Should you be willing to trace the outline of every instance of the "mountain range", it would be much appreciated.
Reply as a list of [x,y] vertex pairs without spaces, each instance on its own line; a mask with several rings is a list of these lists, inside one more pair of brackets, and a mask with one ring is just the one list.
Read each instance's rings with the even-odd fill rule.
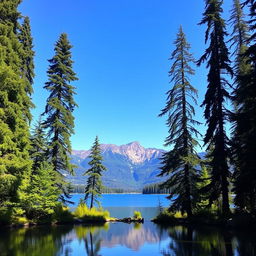
[[[161,157],[164,151],[163,149],[149,148],[145,148],[138,142],[132,142],[125,145],[118,146],[113,144],[102,144],[100,145],[103,158],[103,163],[107,170],[103,174],[102,179],[104,185],[110,188],[120,188],[126,190],[140,190],[146,185],[163,181],[163,178],[156,177],[159,172]],[[77,166],[75,170],[75,176],[73,176],[66,174],[66,178],[72,183],[76,185],[85,185],[87,177],[82,175],[89,167],[88,163],[90,160],[89,155],[91,150],[72,150],[72,158],[71,162]]]

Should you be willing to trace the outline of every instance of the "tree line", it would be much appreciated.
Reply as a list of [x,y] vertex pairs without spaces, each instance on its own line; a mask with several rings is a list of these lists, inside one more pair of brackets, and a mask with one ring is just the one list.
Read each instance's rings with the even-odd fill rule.
[[62,171],[67,171],[73,175],[74,166],[70,163],[71,147],[70,137],[74,132],[74,121],[73,112],[77,105],[74,99],[75,88],[72,84],[77,80],[76,74],[73,70],[73,63],[71,51],[72,47],[65,32],[61,34],[54,47],[54,55],[49,61],[49,67],[47,71],[48,79],[45,84],[44,88],[49,94],[45,105],[45,109],[34,128],[30,131],[32,118],[31,109],[35,107],[31,99],[33,93],[34,71],[34,53],[29,17],[23,17],[18,8],[21,0],[6,0],[0,2],[0,89],[0,209],[1,221],[4,220],[12,222],[14,218],[25,216],[30,219],[37,220],[51,216],[56,208],[63,202],[69,202],[71,187],[65,180]]
[[152,184],[146,185],[147,186],[143,187],[142,192],[144,194],[167,194],[171,193],[171,190],[168,188],[161,188],[161,183],[154,183],[156,184]]
[[[190,46],[181,26],[174,43],[176,48],[171,55],[172,66],[169,73],[173,86],[167,93],[167,104],[161,111],[160,116],[167,116],[168,136],[164,142],[173,149],[163,154],[160,176],[168,176],[167,180],[162,184],[161,188],[170,190],[170,200],[175,194],[174,203],[170,206],[170,210],[179,210],[186,213],[191,218],[200,207],[210,207],[218,205],[222,216],[227,219],[230,215],[229,187],[232,182],[235,207],[238,212],[247,213],[254,217],[256,213],[256,158],[256,59],[255,30],[256,0],[246,0],[241,4],[239,0],[235,0],[229,21],[234,29],[229,36],[226,29],[226,22],[222,17],[222,0],[205,0],[205,9],[200,25],[206,26],[205,39],[206,49],[197,62],[190,52]],[[64,178],[63,170],[73,174],[75,166],[70,163],[71,147],[70,137],[74,132],[74,119],[73,112],[77,106],[74,97],[77,91],[73,84],[78,79],[73,69],[72,47],[65,32],[61,34],[54,47],[54,56],[49,60],[48,79],[43,87],[48,93],[44,111],[34,128],[31,130],[31,110],[35,107],[32,101],[34,75],[34,51],[29,18],[23,16],[17,9],[22,0],[5,0],[0,2],[0,165],[0,216],[25,216],[31,219],[41,219],[52,215],[56,207],[69,201],[72,188]],[[190,77],[195,74],[194,63],[200,66],[205,63],[208,70],[207,81],[207,90],[202,104],[207,127],[203,140],[207,150],[206,159],[201,159],[197,153],[201,136],[198,127],[200,123],[194,118],[197,99],[197,89],[190,83]],[[97,136],[90,154],[90,167],[85,173],[88,177],[85,189],[85,199],[90,207],[93,207],[103,190],[101,179],[102,174],[106,169],[102,164],[102,157]],[[227,131],[227,124],[231,124],[231,136]],[[232,109],[228,108],[227,101],[232,102]],[[244,14],[248,8],[249,16]],[[233,55],[234,66],[231,61]]]
[[[32,118],[31,109],[35,107],[31,99],[33,93],[34,71],[34,60],[33,39],[31,35],[31,30],[29,17],[23,17],[17,9],[22,0],[6,0],[0,2],[0,58],[1,62],[0,69],[0,178],[0,221],[5,220],[11,222],[15,218],[24,216],[29,219],[38,220],[50,217],[63,204],[70,202],[71,185],[64,179],[64,171],[73,174],[75,166],[71,164],[70,157],[72,149],[70,138],[74,131],[74,119],[73,112],[77,106],[74,97],[76,89],[73,84],[78,79],[73,69],[73,63],[71,50],[72,46],[69,41],[66,33],[62,33],[54,46],[54,56],[48,60],[49,66],[47,71],[48,79],[45,83],[44,88],[49,94],[45,104],[45,109],[33,129],[30,130]],[[92,148],[90,168],[85,174],[89,176],[85,192],[85,201],[90,197],[91,209],[102,189],[101,180],[101,171],[106,169],[101,163],[102,159],[97,136]]]
[[[256,0],[247,0],[242,3],[238,0],[233,0],[233,5],[228,22],[233,28],[231,34],[227,33],[226,22],[222,17],[222,0],[206,0],[203,17],[199,25],[206,26],[205,39],[206,49],[199,60],[195,60],[190,51],[190,46],[181,26],[174,42],[175,48],[170,57],[172,64],[169,74],[173,85],[167,93],[166,106],[162,109],[160,116],[167,116],[166,124],[169,130],[164,144],[172,148],[162,156],[161,176],[167,176],[166,180],[160,187],[172,190],[168,199],[173,199],[173,203],[170,207],[171,211],[180,211],[191,217],[202,207],[210,209],[217,205],[220,216],[226,219],[230,217],[231,213],[229,200],[230,194],[229,188],[232,183],[232,192],[235,196],[234,201],[236,211],[240,213],[247,213],[256,218],[256,173],[255,169],[256,163],[256,89],[256,55],[255,32]],[[197,103],[197,89],[190,83],[190,78],[195,72],[193,65],[201,66],[204,62],[208,71],[205,97],[201,105],[204,109],[204,113],[207,129],[204,135],[200,134],[199,129],[200,123],[194,118],[195,114],[194,107]],[[201,135],[206,149],[206,159],[201,159],[197,153]],[[231,131],[226,130],[227,124],[231,124]],[[228,102],[232,103],[232,108],[228,107]],[[245,14],[248,9],[249,15]]]

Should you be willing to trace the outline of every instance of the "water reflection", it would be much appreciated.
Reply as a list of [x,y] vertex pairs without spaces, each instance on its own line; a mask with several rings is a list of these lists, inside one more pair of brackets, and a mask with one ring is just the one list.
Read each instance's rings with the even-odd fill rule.
[[62,255],[68,255],[68,251],[63,251],[64,245],[70,242],[66,236],[73,228],[68,226],[61,227],[52,227],[30,228],[15,229],[13,230],[5,229],[0,231],[0,256],[28,256],[57,255],[58,251]]
[[243,232],[235,232],[207,227],[196,228],[180,226],[166,228],[162,228],[150,222],[146,222],[142,224],[113,223],[100,226],[83,226],[85,225],[73,226],[37,227],[24,229],[4,229],[0,230],[0,255],[3,256],[63,256],[80,255],[95,256],[116,255],[127,256],[133,255],[192,256],[219,256],[251,256],[256,255],[256,237],[255,233]]
[[[248,237],[248,233],[240,232],[236,234],[229,230],[221,230],[219,229],[206,227],[202,228],[196,228],[180,226],[176,226],[167,229],[170,238],[170,242],[167,248],[161,251],[163,256],[198,256],[196,255],[205,256],[235,256],[233,255],[242,256],[250,256],[255,255],[256,241],[255,233]],[[243,237],[246,239],[241,239]]]
[[74,229],[78,240],[84,242],[85,251],[87,256],[100,256],[99,252],[101,247],[101,240],[100,231],[103,230],[107,231],[110,225],[106,224],[102,226],[76,226]]

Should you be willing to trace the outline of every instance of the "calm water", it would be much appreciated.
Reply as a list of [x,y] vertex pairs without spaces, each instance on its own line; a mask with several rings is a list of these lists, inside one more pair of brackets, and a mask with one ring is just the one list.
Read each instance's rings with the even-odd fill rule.
[[[114,223],[106,224],[102,226],[87,226],[83,225],[71,226],[45,226],[29,228],[13,229],[0,229],[0,256],[85,256],[156,256],[219,256],[256,256],[256,233],[242,232],[232,232],[228,230],[224,230],[206,227],[200,228],[190,228],[178,226],[164,229],[146,220],[144,224],[136,224]],[[117,214],[128,214],[134,207],[150,211],[156,210],[154,203],[158,204],[158,195],[105,195],[103,201],[103,206],[115,209]],[[75,198],[79,201],[79,195],[74,195]],[[120,212],[118,213],[118,205],[120,205]],[[137,205],[138,201],[142,204]],[[139,196],[138,200],[134,198]]]
[[[153,218],[158,214],[159,210],[159,204],[166,208],[169,204],[169,200],[165,199],[167,195],[161,195],[163,194],[158,195],[154,194],[150,195],[146,194],[104,194],[100,200],[103,208],[108,210],[112,217],[120,218],[129,217],[133,216],[133,211],[140,211],[145,220],[149,220]],[[71,199],[74,203],[74,205],[70,205],[71,208],[75,208],[79,203],[80,199],[81,199],[85,196],[81,194],[74,194]]]

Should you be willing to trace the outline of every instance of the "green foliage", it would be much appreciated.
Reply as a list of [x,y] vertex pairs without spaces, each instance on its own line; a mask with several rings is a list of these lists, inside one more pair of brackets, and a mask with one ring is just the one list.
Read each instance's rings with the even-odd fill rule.
[[219,215],[218,208],[218,207],[214,206],[208,207],[200,208],[195,211],[195,215],[194,215],[196,219],[202,220],[202,221],[211,223],[211,221],[217,220]]
[[21,208],[14,205],[16,204],[13,204],[9,203],[9,205],[4,207],[1,207],[0,210],[0,225],[8,225],[12,224],[17,225],[21,225],[29,223],[29,221],[25,216],[25,211]]
[[[69,42],[66,34],[61,34],[60,37],[55,46],[55,54],[52,59],[49,60],[50,65],[48,71],[48,80],[44,87],[50,94],[47,100],[45,111],[43,115],[46,116],[46,120],[44,120],[43,125],[47,132],[47,136],[49,139],[49,146],[47,151],[48,157],[53,165],[54,170],[59,174],[59,179],[56,185],[62,189],[63,194],[67,197],[69,197],[69,192],[65,187],[64,179],[60,177],[62,171],[69,171],[72,175],[74,166],[70,162],[71,147],[70,138],[74,131],[74,118],[72,114],[77,105],[74,100],[75,88],[70,83],[78,79],[72,68],[73,62],[71,58],[71,49],[72,47]],[[63,195],[61,199],[65,200]]]
[[[120,193],[131,192],[121,188],[111,188],[104,186],[103,185],[102,192],[103,193],[110,194],[114,193],[113,194],[117,193],[116,194]],[[84,185],[73,185],[72,183],[72,193],[84,193]]]
[[210,183],[209,166],[209,162],[206,157],[206,160],[202,161],[201,166],[201,173],[200,178],[196,185],[198,189],[198,198],[199,198],[196,209],[197,208],[201,209],[202,208],[208,207],[210,203],[209,202],[209,195],[207,194],[202,193],[202,192],[206,186],[207,187]]
[[164,209],[163,211],[158,214],[154,220],[154,221],[158,223],[167,224],[167,225],[173,223],[178,219],[188,218],[186,213],[184,214],[181,212],[180,211],[176,212],[169,211],[168,209]]
[[236,67],[237,71],[236,78],[236,87],[234,93],[234,101],[236,108],[236,110],[233,116],[234,126],[233,137],[234,135],[234,142],[233,146],[235,170],[234,175],[234,192],[236,195],[234,201],[238,211],[244,213],[248,212],[254,216],[256,216],[256,178],[255,171],[256,161],[255,157],[256,153],[256,116],[255,112],[256,98],[256,92],[255,88],[256,84],[256,47],[255,38],[256,34],[255,31],[256,25],[255,21],[256,15],[256,2],[253,0],[249,0],[244,3],[249,6],[250,14],[249,27],[251,34],[249,38],[242,46],[240,50],[240,54],[237,58],[237,63]]
[[12,209],[9,207],[1,207],[0,210],[0,225],[4,225],[9,224],[11,223],[12,215]]
[[59,203],[58,199],[61,192],[55,185],[57,178],[56,176],[58,175],[53,169],[53,168],[50,164],[46,162],[42,162],[39,168],[34,171],[34,174],[32,174],[30,183],[27,188],[27,192],[25,196],[21,197],[21,204],[23,209],[25,209],[27,217],[35,221],[39,221],[49,219],[53,214],[55,209]]
[[143,188],[142,193],[145,194],[168,194],[172,191],[170,189],[166,188],[161,188],[161,183],[154,183],[156,184],[151,184],[147,185],[144,187]]
[[205,193],[209,194],[209,201],[211,204],[214,200],[218,200],[221,195],[222,197],[222,209],[223,215],[228,216],[230,212],[229,208],[228,193],[228,181],[229,175],[228,159],[230,152],[228,145],[229,141],[225,132],[225,122],[229,116],[224,104],[230,97],[226,87],[229,86],[228,80],[223,74],[233,74],[230,64],[229,53],[225,43],[225,36],[227,35],[224,21],[221,17],[222,9],[222,1],[218,0],[206,0],[206,6],[202,21],[199,23],[208,25],[207,26],[205,37],[206,44],[210,40],[210,44],[198,62],[198,66],[203,62],[207,61],[207,66],[209,70],[207,79],[208,81],[207,91],[202,105],[205,107],[204,116],[208,125],[205,137],[204,138],[204,143],[208,146],[207,150],[212,149],[211,156],[211,182],[205,188]]
[[141,212],[137,211],[134,211],[133,218],[136,219],[142,219],[142,217]]
[[18,19],[20,15],[17,9],[20,1],[13,1],[7,0],[0,3],[0,79],[0,193],[0,205],[6,205],[10,202],[18,204],[20,196],[24,194],[28,184],[31,168],[31,163],[28,152],[29,148],[29,129],[28,122],[30,119],[30,109],[32,105],[31,100],[27,92],[27,83],[22,74],[22,59],[24,55],[23,47],[18,38]]
[[23,49],[24,55],[23,53],[22,60],[22,67],[21,67],[24,77],[27,81],[27,87],[25,88],[27,93],[30,95],[33,93],[33,86],[32,88],[34,77],[35,77],[34,70],[34,57],[35,53],[33,50],[33,39],[31,35],[31,32],[30,21],[29,17],[25,17],[22,25],[20,26],[18,36],[20,42],[21,42]]
[[54,212],[52,216],[52,220],[55,222],[62,223],[73,223],[74,219],[74,217],[72,213],[70,212],[69,208],[64,206],[60,203],[55,207]]
[[85,201],[90,201],[88,204],[90,208],[93,208],[93,206],[95,202],[99,204],[98,197],[101,196],[102,190],[103,188],[101,179],[102,173],[102,172],[106,170],[102,163],[103,157],[102,159],[101,152],[98,137],[96,137],[95,141],[91,149],[91,152],[89,156],[92,160],[88,163],[91,167],[83,174],[88,176],[87,183],[85,189]]
[[248,30],[248,26],[245,20],[245,17],[240,0],[233,0],[233,7],[231,11],[231,16],[229,20],[230,24],[233,28],[232,32],[231,37],[229,40],[230,44],[231,42],[231,47],[234,47],[234,54],[236,54],[236,58],[238,58],[241,53],[241,47],[242,47],[247,44],[246,43],[249,37]]
[[30,140],[31,142],[31,147],[29,152],[30,154],[30,156],[33,161],[33,168],[32,172],[35,172],[40,166],[43,162],[47,161],[47,148],[48,150],[46,136],[42,123],[41,118],[36,124],[32,132]]
[[195,151],[195,147],[199,144],[195,138],[200,135],[195,126],[200,124],[194,118],[195,111],[191,101],[196,103],[197,91],[191,84],[189,80],[189,76],[194,74],[194,70],[190,66],[194,61],[193,56],[189,53],[190,47],[186,40],[185,34],[183,32],[181,27],[174,43],[176,47],[172,54],[170,59],[173,60],[173,64],[169,73],[174,84],[173,88],[167,92],[167,101],[166,106],[161,112],[160,116],[167,115],[168,118],[166,123],[169,129],[169,134],[165,141],[165,146],[173,146],[173,149],[163,154],[161,172],[158,176],[168,176],[167,181],[162,184],[160,188],[165,188],[170,190],[170,196],[168,197],[171,201],[174,195],[175,196],[170,207],[173,211],[180,210],[187,213],[190,217],[193,213],[193,208],[196,201],[196,184],[198,177],[196,166],[201,162]]
[[93,222],[104,222],[111,217],[108,211],[105,211],[101,209],[93,208],[88,208],[86,204],[82,202],[80,202],[80,203],[77,207],[74,212],[74,216],[84,221],[88,222],[92,221]]

